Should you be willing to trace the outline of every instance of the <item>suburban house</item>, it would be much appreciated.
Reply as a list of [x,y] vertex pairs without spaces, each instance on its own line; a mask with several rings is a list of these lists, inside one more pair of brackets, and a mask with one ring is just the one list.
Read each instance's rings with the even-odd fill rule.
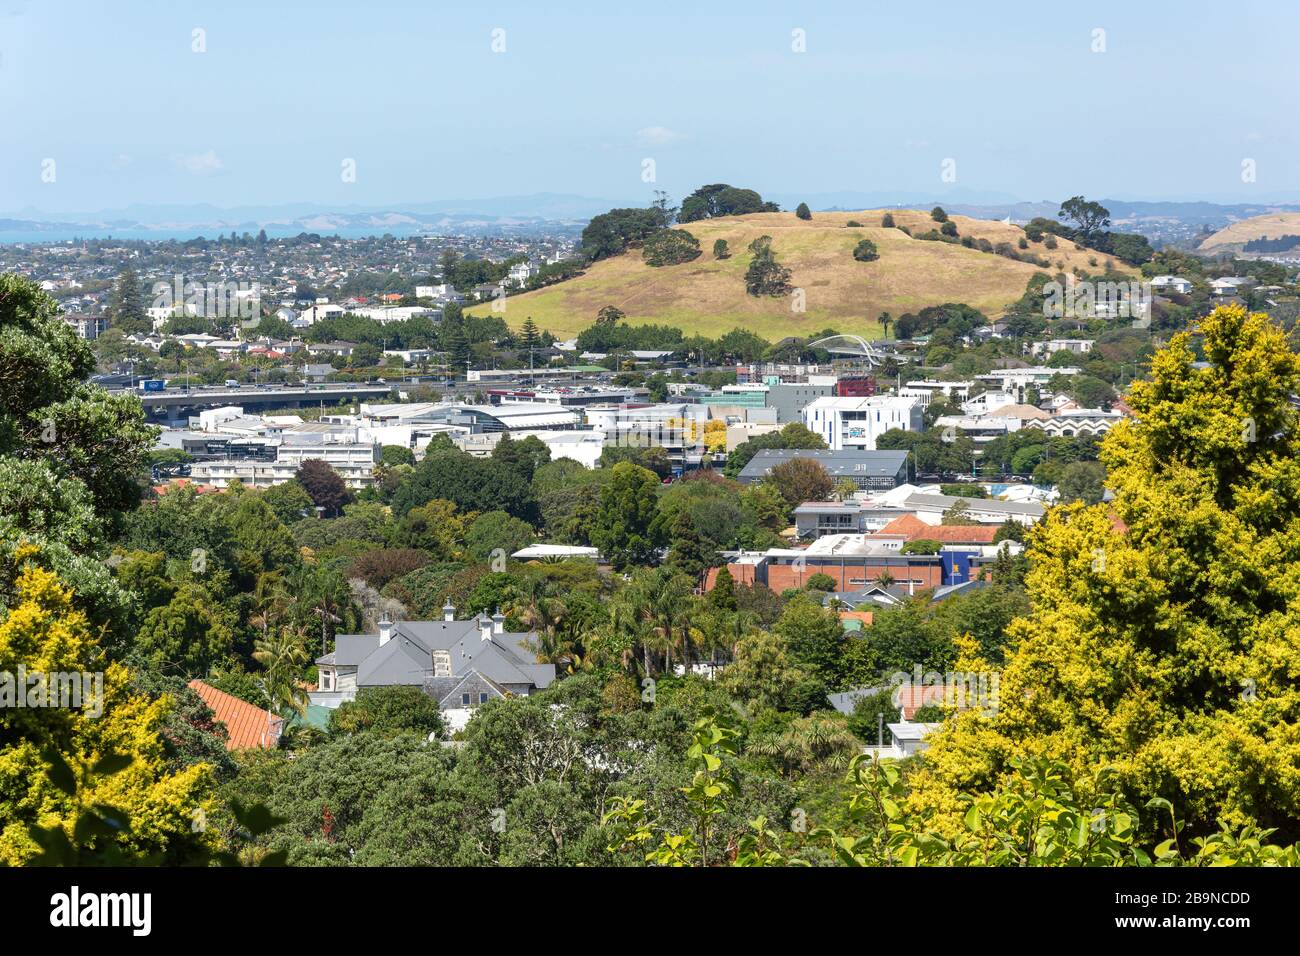
[[1165,293],[1190,294],[1193,288],[1192,281],[1183,278],[1167,275],[1151,278],[1150,284],[1153,291]]
[[1258,280],[1252,277],[1231,276],[1212,280],[1210,284],[1211,293],[1216,296],[1242,295],[1258,284]]
[[226,749],[232,751],[255,748],[276,749],[286,723],[283,718],[222,691],[196,678],[187,684],[213,712],[215,719],[221,722],[227,730]]
[[416,686],[438,701],[451,730],[463,729],[477,706],[508,695],[525,696],[549,686],[557,678],[554,664],[538,664],[531,646],[536,634],[504,631],[504,617],[499,612],[490,618],[483,613],[470,620],[455,620],[455,609],[450,603],[444,607],[442,621],[380,622],[377,634],[337,635],[334,651],[317,659],[320,688],[311,694],[311,704],[332,708],[355,699],[359,690],[392,686]]
[[905,720],[886,724],[892,739],[890,744],[868,746],[864,748],[864,752],[882,759],[900,759],[912,756],[927,749],[925,738],[942,724],[936,723],[916,723]]

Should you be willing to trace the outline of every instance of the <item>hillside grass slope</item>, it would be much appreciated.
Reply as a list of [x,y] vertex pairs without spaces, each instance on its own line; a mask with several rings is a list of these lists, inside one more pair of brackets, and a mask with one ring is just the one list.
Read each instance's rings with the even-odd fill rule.
[[[1033,242],[1026,251],[1016,248],[1024,230],[1001,222],[951,216],[961,235],[1011,245],[1018,253],[1044,257],[1053,264],[1048,269],[952,243],[913,239],[899,229],[879,226],[885,212],[917,234],[939,228],[927,211],[878,209],[856,212],[818,212],[807,222],[790,213],[765,213],[705,220],[680,226],[699,239],[702,255],[690,263],[656,268],[644,264],[639,248],[594,264],[582,275],[547,288],[507,298],[504,318],[516,329],[527,317],[559,337],[570,337],[592,323],[601,307],[612,305],[624,310],[629,322],[675,325],[690,334],[717,336],[739,326],[773,341],[831,328],[879,338],[878,316],[886,310],[894,316],[949,302],[965,303],[996,317],[1021,295],[1034,272],[1100,271],[1109,257],[1091,250],[1076,250],[1071,241],[1059,238],[1055,251]],[[745,291],[744,275],[751,259],[750,241],[769,234],[778,260],[792,272],[791,285],[804,291],[804,312],[793,311],[793,297],[753,297]],[[862,237],[876,244],[880,259],[867,263],[853,259],[853,250]],[[723,261],[713,258],[713,244],[719,238],[727,240],[732,255]],[[470,310],[477,315],[491,313],[485,303]],[[1135,272],[1114,259],[1116,271]],[[847,228],[851,219],[863,226]]]
[[1277,239],[1285,235],[1300,235],[1300,212],[1270,214],[1253,217],[1233,223],[1205,238],[1198,247],[1199,252],[1214,254],[1241,251],[1246,242],[1256,239],[1265,238]]

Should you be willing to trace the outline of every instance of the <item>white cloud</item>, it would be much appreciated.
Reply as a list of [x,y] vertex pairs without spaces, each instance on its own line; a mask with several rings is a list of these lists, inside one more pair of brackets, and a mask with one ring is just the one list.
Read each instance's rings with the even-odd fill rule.
[[186,155],[179,158],[180,165],[188,171],[196,175],[207,175],[218,171],[224,168],[224,164],[214,151],[210,149],[206,153]]
[[123,153],[116,156],[110,164],[112,169],[117,170],[125,169],[133,163],[133,157]]
[[669,128],[661,126],[653,126],[638,130],[636,134],[637,144],[643,146],[665,146],[683,139],[683,134]]

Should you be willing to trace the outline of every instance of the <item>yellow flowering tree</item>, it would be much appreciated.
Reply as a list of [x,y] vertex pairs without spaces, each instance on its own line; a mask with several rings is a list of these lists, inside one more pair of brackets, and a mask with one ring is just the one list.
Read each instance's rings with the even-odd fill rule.
[[1117,425],[1103,441],[1102,457],[1115,498],[1109,505],[1055,507],[1030,537],[1029,615],[1014,622],[995,715],[967,713],[951,719],[935,737],[909,797],[913,811],[928,812],[957,833],[963,792],[989,792],[1007,784],[1023,761],[1057,760],[1080,782],[1104,771],[1135,804],[1163,798],[1192,835],[1251,825],[1278,829],[1279,842],[1300,839],[1300,438],[1291,397],[1300,391],[1300,360],[1267,316],[1223,306],[1200,324],[1205,366],[1197,362],[1193,334],[1181,333],[1153,358],[1150,380],[1135,383],[1128,400],[1137,417]]
[[[154,700],[129,692],[129,671],[119,663],[106,663],[84,614],[73,606],[71,593],[54,574],[29,558],[17,581],[18,598],[0,625],[0,763],[0,862],[14,866],[35,860],[52,835],[60,845],[75,847],[79,859],[173,862],[199,858],[210,847],[204,825],[211,779],[209,767],[202,763],[176,773],[166,772],[163,742],[157,733],[171,703],[165,698]],[[57,695],[79,681],[81,697]],[[47,681],[44,696],[37,689],[43,676]],[[50,706],[75,702],[80,706]]]

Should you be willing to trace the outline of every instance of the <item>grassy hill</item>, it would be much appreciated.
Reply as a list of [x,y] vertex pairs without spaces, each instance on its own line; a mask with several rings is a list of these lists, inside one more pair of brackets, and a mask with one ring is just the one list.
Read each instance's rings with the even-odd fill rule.
[[1238,221],[1229,225],[1207,237],[1198,247],[1198,251],[1211,254],[1233,252],[1241,252],[1245,242],[1262,238],[1279,238],[1284,235],[1300,235],[1300,213],[1291,212],[1261,215]]
[[[566,338],[591,324],[600,308],[611,304],[625,311],[630,322],[674,325],[688,332],[716,336],[741,326],[773,341],[828,328],[879,337],[878,315],[885,310],[895,316],[948,302],[965,303],[995,316],[1020,297],[1038,266],[951,243],[913,239],[897,228],[880,228],[883,213],[889,211],[897,224],[919,234],[938,227],[926,212],[908,210],[870,210],[858,212],[817,213],[807,222],[790,213],[768,213],[713,219],[680,226],[698,238],[703,255],[688,264],[655,268],[644,264],[639,249],[593,264],[583,275],[547,288],[507,298],[504,318],[516,328],[530,315],[539,327]],[[805,291],[806,311],[792,312],[790,297],[753,297],[745,292],[744,275],[750,261],[749,242],[766,233],[779,261],[792,271],[792,285]],[[1078,268],[1098,273],[1108,257],[1090,250],[1076,250],[1072,242],[1059,238],[1056,251],[1033,242],[1027,251],[1051,260],[1053,273]],[[1019,226],[952,215],[960,235],[1016,246],[1024,234]],[[881,258],[872,262],[857,262],[851,254],[861,238],[873,240]],[[732,257],[717,261],[711,253],[715,239],[727,240]],[[489,315],[490,307],[481,305],[470,311]],[[850,219],[865,224],[847,229]],[[1116,269],[1134,272],[1116,261]]]

